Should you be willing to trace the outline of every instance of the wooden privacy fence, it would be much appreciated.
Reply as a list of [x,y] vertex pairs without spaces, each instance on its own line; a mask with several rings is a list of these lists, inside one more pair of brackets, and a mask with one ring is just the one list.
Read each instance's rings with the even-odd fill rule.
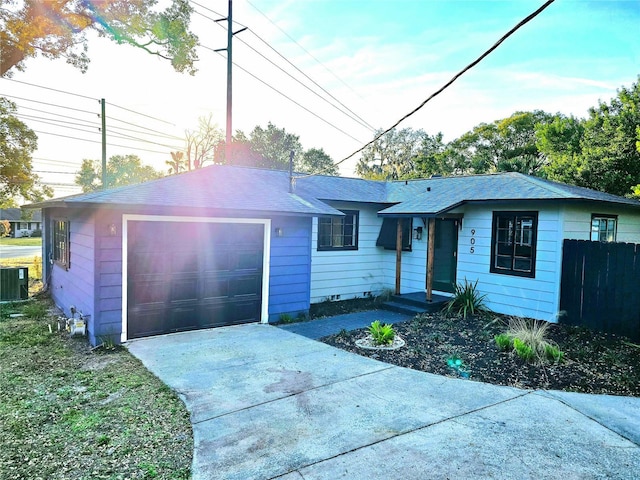
[[609,243],[579,240],[564,240],[561,283],[560,313],[560,323],[583,326],[596,330],[628,336],[634,341],[640,341],[640,245],[624,243]]

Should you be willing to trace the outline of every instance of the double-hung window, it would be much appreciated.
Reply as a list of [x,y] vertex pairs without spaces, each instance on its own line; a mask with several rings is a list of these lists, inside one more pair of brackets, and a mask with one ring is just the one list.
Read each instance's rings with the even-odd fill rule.
[[70,244],[69,225],[69,221],[62,219],[53,219],[52,238],[52,253],[53,261],[57,264],[68,270],[70,266],[70,253],[69,248]]
[[518,276],[535,277],[535,266],[538,212],[493,212],[491,272]]
[[344,216],[340,217],[319,217],[318,222],[318,231],[317,248],[319,251],[326,250],[358,250],[358,232],[359,212],[352,210],[341,210]]
[[590,238],[592,241],[609,242],[616,242],[617,222],[617,217],[610,215],[603,215],[593,214],[591,220],[591,233]]

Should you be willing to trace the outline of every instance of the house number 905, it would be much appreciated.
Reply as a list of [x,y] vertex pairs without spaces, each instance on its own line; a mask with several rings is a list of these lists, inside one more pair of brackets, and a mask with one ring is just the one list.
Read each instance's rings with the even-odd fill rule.
[[469,252],[472,254],[475,253],[475,248],[474,246],[476,242],[475,237],[475,233],[476,233],[475,229],[471,229],[471,233],[470,244],[471,244]]

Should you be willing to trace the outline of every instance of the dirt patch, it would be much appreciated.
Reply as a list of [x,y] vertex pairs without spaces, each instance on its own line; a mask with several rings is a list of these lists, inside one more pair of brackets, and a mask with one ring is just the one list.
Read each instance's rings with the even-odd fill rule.
[[406,346],[395,351],[364,350],[356,347],[355,341],[368,335],[367,329],[345,332],[320,339],[325,343],[358,354],[400,366],[437,374],[529,389],[546,389],[590,393],[635,396],[640,396],[640,348],[623,337],[596,332],[582,328],[551,324],[548,331],[548,338],[557,345],[564,354],[564,360],[560,363],[533,364],[523,360],[512,352],[499,350],[493,337],[506,331],[507,318],[500,316],[467,319],[447,317],[441,314],[422,314],[409,321],[393,325],[394,329],[406,342]]

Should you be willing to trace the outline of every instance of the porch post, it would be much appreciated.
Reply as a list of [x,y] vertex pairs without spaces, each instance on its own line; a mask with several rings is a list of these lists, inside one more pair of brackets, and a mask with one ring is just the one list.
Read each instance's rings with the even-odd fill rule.
[[402,246],[402,223],[401,218],[397,218],[397,227],[396,250],[396,268],[395,291],[395,295],[400,295],[401,283],[401,268]]
[[426,301],[431,303],[432,299],[432,290],[434,267],[435,234],[435,218],[429,218],[428,225],[428,236],[427,259],[426,289]]

